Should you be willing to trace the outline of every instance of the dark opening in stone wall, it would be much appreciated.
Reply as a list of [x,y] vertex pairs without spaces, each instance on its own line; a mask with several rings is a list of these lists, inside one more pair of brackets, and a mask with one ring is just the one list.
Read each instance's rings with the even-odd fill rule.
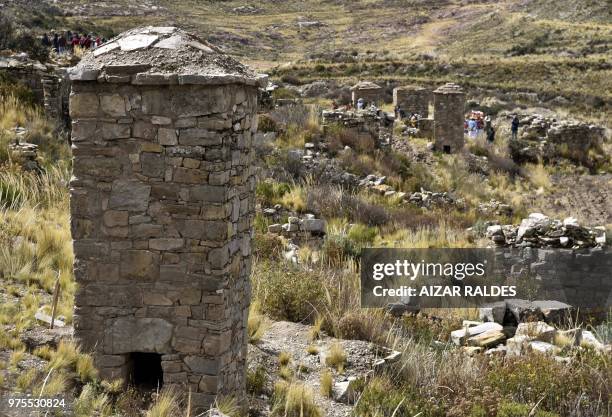
[[161,388],[163,385],[163,373],[161,363],[161,355],[156,353],[133,352],[129,356],[130,379],[132,384],[139,388],[149,390]]

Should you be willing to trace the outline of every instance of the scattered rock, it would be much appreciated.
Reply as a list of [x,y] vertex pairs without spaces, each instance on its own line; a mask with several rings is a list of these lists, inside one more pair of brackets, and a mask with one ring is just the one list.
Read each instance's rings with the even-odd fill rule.
[[468,327],[451,332],[451,340],[457,345],[463,345],[468,338],[490,331],[499,331],[503,330],[503,326],[497,323],[489,322],[491,323],[484,323],[476,326]]

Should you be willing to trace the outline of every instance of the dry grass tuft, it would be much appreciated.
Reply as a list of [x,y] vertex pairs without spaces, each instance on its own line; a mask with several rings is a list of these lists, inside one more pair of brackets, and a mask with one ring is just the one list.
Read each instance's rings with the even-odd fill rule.
[[339,373],[343,372],[347,357],[345,352],[342,346],[339,342],[335,342],[337,343],[332,344],[329,350],[326,355],[325,360],[326,365],[335,368]]
[[332,373],[328,370],[324,370],[326,371],[323,371],[320,378],[321,392],[324,396],[329,398],[332,396],[333,382],[333,377]]

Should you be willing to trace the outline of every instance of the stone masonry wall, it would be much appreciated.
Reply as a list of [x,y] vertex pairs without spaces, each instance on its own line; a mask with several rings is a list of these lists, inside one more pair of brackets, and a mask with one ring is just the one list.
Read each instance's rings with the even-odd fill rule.
[[361,97],[366,101],[368,106],[372,104],[378,103],[382,101],[382,88],[370,88],[366,89],[357,89],[352,91],[352,98],[353,106],[357,107],[357,102]]
[[462,149],[464,145],[464,124],[465,94],[459,85],[449,83],[434,91],[434,138],[435,148],[440,151],[454,153]]
[[427,118],[429,111],[429,103],[432,97],[432,92],[422,87],[412,86],[394,87],[393,94],[393,106],[398,106],[404,111],[407,117],[410,117],[410,114],[414,113],[419,114],[423,118]]
[[129,76],[107,76],[106,82],[74,81],[70,101],[74,163],[74,176],[71,182],[71,207],[76,279],[79,286],[75,302],[75,335],[84,349],[94,351],[96,365],[104,378],[129,378],[132,352],[153,352],[161,355],[164,386],[175,386],[184,392],[191,388],[193,406],[205,408],[219,395],[239,395],[245,391],[246,329],[250,292],[249,286],[251,225],[254,213],[254,178],[251,173],[251,137],[256,128],[256,87],[239,84],[217,85],[133,85]]

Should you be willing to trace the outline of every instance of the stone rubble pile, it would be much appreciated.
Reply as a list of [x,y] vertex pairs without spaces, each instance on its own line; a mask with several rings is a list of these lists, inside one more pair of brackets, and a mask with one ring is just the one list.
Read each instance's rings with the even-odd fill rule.
[[575,218],[569,217],[562,221],[550,218],[540,213],[531,213],[528,218],[523,219],[520,225],[492,225],[487,228],[486,235],[497,246],[520,247],[546,247],[569,248],[575,249],[602,246],[606,245],[606,238],[605,227],[601,226],[591,228],[580,225]]
[[479,204],[476,210],[480,213],[484,215],[488,215],[511,216],[513,213],[513,208],[509,205],[493,199],[488,202],[480,203]]
[[23,169],[27,171],[34,171],[39,172],[41,169],[37,159],[37,153],[38,145],[30,143],[22,142],[15,143],[9,144],[9,150],[11,154],[15,159],[19,161]]
[[[292,216],[288,217],[287,223],[282,224],[278,223],[272,224],[268,226],[268,232],[292,238],[299,237],[305,238],[312,237],[320,237],[325,235],[326,229],[326,222],[322,219],[318,219],[312,214],[307,214],[302,218]],[[273,216],[277,213],[277,208],[271,208],[262,210],[265,216]]]
[[[480,321],[463,321],[463,328],[451,332],[451,339],[454,344],[461,346],[470,354],[480,353],[493,354],[519,355],[531,352],[536,352],[555,355],[568,346],[579,348],[587,347],[600,351],[610,351],[612,346],[606,345],[598,340],[592,332],[578,328],[566,330],[560,330],[554,327],[567,322],[574,311],[568,304],[556,301],[530,301],[518,299],[510,299],[503,301],[495,302],[480,308],[479,313]],[[569,359],[555,356],[556,360],[565,361]]]

